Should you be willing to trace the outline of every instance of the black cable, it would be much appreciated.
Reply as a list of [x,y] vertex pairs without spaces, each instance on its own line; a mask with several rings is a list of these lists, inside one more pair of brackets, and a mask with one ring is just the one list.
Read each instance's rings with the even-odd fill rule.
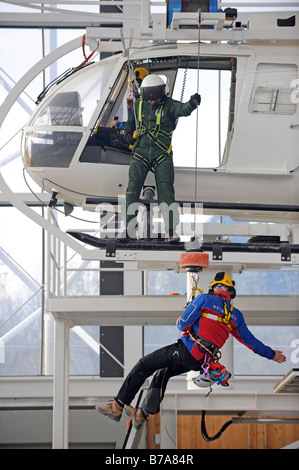
[[[39,198],[37,194],[33,191],[28,182],[25,175],[26,168],[24,166],[23,171],[23,176],[25,183],[27,186],[29,190],[36,199],[40,202],[42,208],[43,207],[48,207],[48,204],[47,204]],[[100,223],[97,221],[89,220],[69,214],[68,217],[84,222],[95,224]],[[64,215],[65,217],[65,213],[61,210],[60,211],[57,207],[53,207],[56,211]]]
[[220,437],[225,430],[232,424],[232,420],[226,422],[221,428],[218,433],[217,433],[213,436],[209,436],[206,429],[205,419],[206,411],[204,410],[202,410],[202,414],[201,429],[202,436],[204,440],[209,442],[217,439],[220,438]]

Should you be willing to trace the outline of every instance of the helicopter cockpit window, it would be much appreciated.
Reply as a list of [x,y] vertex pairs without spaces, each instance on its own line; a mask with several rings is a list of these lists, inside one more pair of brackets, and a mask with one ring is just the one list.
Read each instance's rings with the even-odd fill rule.
[[32,132],[26,132],[25,140],[24,144],[23,157],[27,165],[31,167],[51,167],[64,168],[68,167],[72,160],[73,156],[82,137],[83,133],[46,131],[34,131]]
[[48,94],[40,104],[24,132],[23,137],[23,157],[27,165],[33,167],[68,167],[71,162],[83,134],[85,127],[89,125],[91,117],[106,85],[107,79],[116,64],[112,61],[104,64],[99,62],[75,73],[61,83]]
[[80,102],[80,94],[76,91],[69,92],[60,92],[52,99],[50,103],[43,111],[40,115],[35,122],[35,125],[42,125],[65,126],[81,126],[83,125],[81,109]]

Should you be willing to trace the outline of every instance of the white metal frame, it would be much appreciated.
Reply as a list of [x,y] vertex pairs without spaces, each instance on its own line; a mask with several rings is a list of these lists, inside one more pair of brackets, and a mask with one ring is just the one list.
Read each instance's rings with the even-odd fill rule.
[[[67,274],[66,252],[68,247],[80,255],[83,261],[108,259],[104,250],[97,250],[85,248],[61,230],[52,215],[45,219],[34,212],[17,194],[13,193],[0,173],[0,188],[6,200],[48,232],[47,307],[55,318],[55,340],[53,406],[53,448],[68,448],[68,410],[70,402],[68,365],[69,361],[69,328],[84,325],[87,321],[98,324],[105,324],[108,305],[106,298],[76,299],[67,296],[66,284]],[[133,47],[137,47],[148,41],[177,41],[183,37],[178,25],[187,23],[195,27],[184,33],[184,39],[198,40],[198,22],[216,24],[216,28],[212,30],[207,29],[201,32],[201,40],[242,42],[251,39],[299,39],[299,27],[286,34],[283,28],[273,30],[266,24],[264,29],[253,28],[237,30],[221,29],[225,19],[223,14],[175,14],[172,28],[166,29],[154,21],[152,29],[150,23],[155,17],[150,13],[150,0],[121,2],[122,7],[139,5],[141,14],[139,23],[132,17],[127,22],[126,11],[116,19],[125,22],[121,31],[124,50],[130,42]],[[292,414],[299,413],[298,404],[298,397],[289,395],[281,396],[273,396],[268,386],[271,381],[264,380],[266,391],[258,388],[259,381],[255,378],[253,389],[238,390],[239,383],[236,379],[233,391],[213,392],[208,399],[201,393],[184,389],[174,390],[170,388],[165,397],[163,408],[167,416],[168,426],[175,429],[177,410],[193,410],[200,409],[215,410],[245,410],[267,413],[279,410]],[[137,299],[127,287],[126,296],[115,300],[113,314],[116,321],[126,325],[125,349],[135,335],[139,337],[136,357],[142,354],[141,333],[141,325],[159,321],[164,324],[168,324],[182,307],[182,299],[174,297],[154,299],[145,296]],[[1,14],[0,25],[43,26],[57,26],[57,20],[68,25],[87,26],[87,37],[90,42],[99,37],[103,39],[120,38],[120,29],[94,27],[94,15],[80,15],[76,12],[54,17],[51,13],[18,16],[7,13]],[[279,254],[255,254],[239,253],[237,261],[234,254],[223,253],[223,259],[219,261],[210,258],[211,270],[230,269],[237,271],[245,269],[279,269],[284,266],[294,266],[299,264],[299,255],[293,255],[289,261],[282,261]],[[150,253],[133,251],[117,251],[115,260],[127,263],[126,269],[135,276],[139,270],[150,269],[179,269],[179,252]],[[81,47],[81,36],[54,51],[32,68],[12,90],[0,109],[0,127],[12,106],[29,83],[46,67],[67,53]],[[298,312],[295,305],[298,298],[276,299],[275,305],[264,302],[261,307],[261,299],[250,299],[250,305],[254,316],[268,309],[276,312],[275,318],[276,324],[298,324]],[[273,226],[270,231],[272,235],[277,229],[285,239],[295,234],[298,241],[298,227],[294,232],[293,228]],[[102,41],[99,51],[113,51],[120,46],[114,42]],[[133,364],[135,357],[127,351],[125,358],[124,369],[126,373]],[[287,319],[281,317],[281,303],[289,313]],[[98,16],[102,23],[111,22],[111,17]],[[242,227],[243,234],[253,230],[248,224],[247,228]],[[211,226],[208,235],[215,236],[215,227]],[[248,306],[248,299],[242,298],[238,300]],[[128,316],[129,309],[135,315],[131,320]],[[164,433],[163,444],[167,447],[167,437]],[[130,301],[128,305],[119,305],[119,300],[124,304],[124,300]],[[86,316],[86,310],[93,315],[89,320]],[[237,233],[237,229],[229,227],[229,231]],[[4,391],[0,398],[7,398]],[[132,330],[128,329],[129,325],[134,325]],[[271,14],[268,20],[271,26]],[[98,4],[105,5],[105,1]]]

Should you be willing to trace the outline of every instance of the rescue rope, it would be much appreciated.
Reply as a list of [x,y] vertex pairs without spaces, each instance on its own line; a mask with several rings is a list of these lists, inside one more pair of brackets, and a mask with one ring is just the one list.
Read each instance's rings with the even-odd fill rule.
[[196,296],[196,292],[200,293],[198,294],[203,294],[204,291],[198,287],[199,277],[199,272],[191,272],[191,278],[194,285],[193,285],[190,296],[185,307],[186,308],[192,299],[193,300]]
[[[194,223],[194,238],[196,238],[197,234],[197,212],[196,208],[197,198],[197,177],[198,169],[197,171],[198,159],[198,134],[199,110],[197,106],[196,115],[196,133],[195,154],[195,184],[194,205],[195,216]],[[198,20],[198,42],[197,63],[197,93],[199,93],[199,77],[200,55],[200,37],[201,17],[199,16]],[[198,10],[198,16],[199,14],[200,16],[200,10]]]

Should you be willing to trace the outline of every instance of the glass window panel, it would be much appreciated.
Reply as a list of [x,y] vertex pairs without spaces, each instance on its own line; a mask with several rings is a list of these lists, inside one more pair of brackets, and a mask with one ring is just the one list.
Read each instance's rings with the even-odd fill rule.
[[269,327],[263,326],[250,326],[249,329],[258,339],[268,345],[274,350],[281,350],[286,356],[287,360],[284,364],[279,364],[271,360],[264,359],[256,354],[254,354],[246,347],[241,344],[236,340],[234,340],[234,374],[239,375],[284,375],[294,368],[298,367],[298,361],[295,354],[294,354],[296,347],[294,340],[298,340],[299,345],[299,327],[289,327],[273,326]]
[[40,131],[38,132],[27,132],[24,139],[24,149],[23,158],[27,166],[34,167],[46,167],[67,168],[70,164],[82,137],[83,133],[47,131],[47,132]]
[[[0,251],[0,362],[0,376],[39,375],[41,370],[42,292],[41,288],[42,278],[42,270],[41,266],[42,254],[42,229],[36,225],[14,208],[8,207],[1,207],[0,232],[1,236]],[[26,225],[27,231],[19,230]]]
[[70,375],[100,375],[100,361],[99,346],[100,328],[95,326],[93,327],[86,327],[71,329],[70,334]]
[[[242,274],[234,273],[233,277],[236,283],[237,295],[298,295],[299,291],[299,271],[295,271],[286,269],[283,271],[244,271]],[[237,306],[237,296],[234,304]]]
[[[47,97],[41,103],[40,110],[32,121],[31,125],[44,125],[45,121],[51,120],[50,125],[88,125],[92,114],[102,93],[105,88],[107,81],[107,77],[110,76],[115,65],[114,61],[104,64],[97,63],[75,73],[69,78],[64,81]],[[74,116],[78,119],[75,124],[70,119],[66,122],[65,118],[66,114]],[[66,102],[64,106],[61,105],[62,101]],[[61,118],[64,114],[64,119]]]
[[296,104],[292,99],[292,95],[294,91],[298,74],[298,67],[294,64],[267,64],[261,63],[257,65],[255,80],[253,87],[250,108],[250,113],[257,113],[278,115],[289,114],[291,115],[296,113]]

